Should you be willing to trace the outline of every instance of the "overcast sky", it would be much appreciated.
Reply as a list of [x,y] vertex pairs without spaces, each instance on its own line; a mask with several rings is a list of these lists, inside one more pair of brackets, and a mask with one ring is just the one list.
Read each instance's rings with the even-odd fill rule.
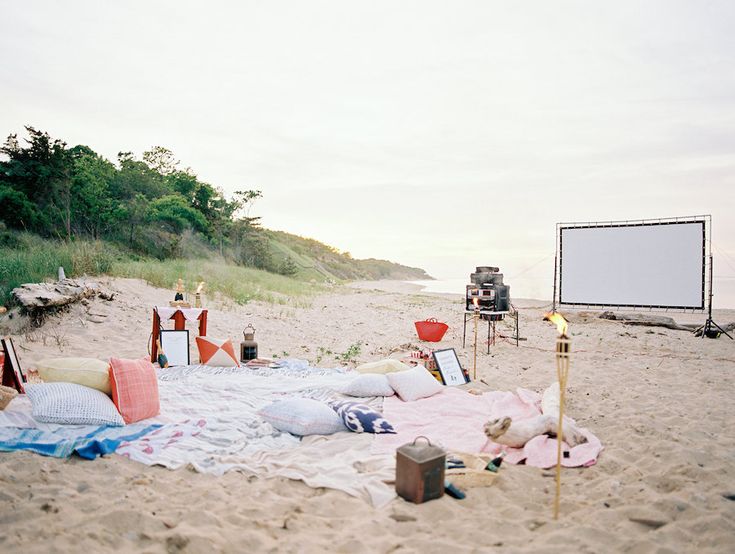
[[261,2],[49,2],[0,0],[0,134],[20,132],[27,123],[74,144],[86,144],[113,161],[121,149],[141,153],[155,144],[168,147],[203,179],[230,193],[240,188],[260,188],[265,196],[252,210],[267,226],[315,238],[360,257],[378,257],[422,267],[439,278],[468,278],[475,265],[500,265],[516,296],[550,297],[556,222],[614,220],[712,214],[717,299],[735,306],[735,2],[677,1],[579,2],[426,2],[275,1]]

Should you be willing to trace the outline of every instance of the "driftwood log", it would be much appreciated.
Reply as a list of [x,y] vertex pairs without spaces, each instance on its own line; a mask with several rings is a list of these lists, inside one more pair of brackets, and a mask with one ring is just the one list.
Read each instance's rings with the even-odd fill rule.
[[602,319],[615,320],[627,325],[642,326],[662,327],[675,330],[679,330],[692,332],[702,325],[698,324],[679,324],[671,317],[646,314],[617,314],[607,311],[598,316]]
[[32,320],[37,325],[41,325],[46,315],[67,307],[73,304],[98,295],[111,301],[112,295],[101,290],[99,283],[83,280],[76,280],[67,278],[55,283],[28,283],[13,289],[12,294],[14,299],[21,308]]

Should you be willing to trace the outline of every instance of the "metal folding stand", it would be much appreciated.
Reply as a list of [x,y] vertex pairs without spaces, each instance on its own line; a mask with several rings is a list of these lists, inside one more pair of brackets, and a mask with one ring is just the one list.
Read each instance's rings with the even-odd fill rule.
[[712,289],[713,285],[713,258],[710,254],[709,273],[709,284],[708,307],[708,315],[707,319],[703,325],[694,331],[695,335],[701,333],[701,338],[710,337],[717,337],[719,333],[724,334],[732,340],[735,340],[728,332],[717,324],[712,317],[712,303],[713,293]]
[[[487,353],[489,354],[491,345],[494,346],[496,337],[496,324],[498,320],[497,316],[509,315],[509,311],[503,311],[499,312],[486,310],[479,310],[479,316],[487,321],[488,325],[487,344]],[[463,335],[463,349],[466,345],[466,329],[468,320],[472,319],[475,314],[475,310],[465,310],[464,314]],[[481,316],[490,316],[485,318]]]

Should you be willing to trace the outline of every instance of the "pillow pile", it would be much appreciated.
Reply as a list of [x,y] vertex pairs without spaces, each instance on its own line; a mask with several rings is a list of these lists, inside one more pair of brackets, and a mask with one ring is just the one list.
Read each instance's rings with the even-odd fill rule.
[[148,359],[142,359],[134,360],[111,358],[109,371],[112,394],[112,400],[126,423],[132,423],[158,415],[160,411],[158,384],[154,367]]
[[203,337],[196,337],[197,346],[199,351],[200,363],[211,366],[224,367],[240,367],[231,339],[218,339],[205,336]]
[[346,427],[351,431],[359,433],[365,432],[378,434],[383,433],[396,433],[392,425],[378,412],[367,405],[352,401],[343,401],[330,404],[332,407],[342,419]]
[[326,404],[312,399],[302,398],[293,398],[274,402],[257,413],[279,431],[287,432],[297,436],[318,435],[327,435],[346,430],[343,421],[331,407]]
[[391,396],[395,393],[385,374],[362,374],[352,380],[340,390],[343,394],[358,397]]
[[29,384],[25,386],[25,391],[32,405],[32,416],[40,422],[73,425],[100,425],[123,426],[125,423],[122,416],[108,396],[102,392],[92,388],[77,384],[61,382],[57,383]]
[[424,366],[418,365],[415,368],[405,371],[390,373],[386,375],[391,386],[402,400],[407,401],[412,401],[431,396],[442,391],[443,387]]

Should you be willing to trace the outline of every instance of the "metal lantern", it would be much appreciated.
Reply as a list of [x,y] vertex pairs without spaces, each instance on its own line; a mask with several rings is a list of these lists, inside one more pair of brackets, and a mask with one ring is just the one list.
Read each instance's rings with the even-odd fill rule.
[[240,362],[246,362],[258,358],[258,343],[254,340],[255,328],[249,323],[243,332],[244,338],[240,345]]
[[[411,443],[398,447],[396,454],[396,473],[395,486],[397,494],[406,500],[416,503],[421,503],[432,499],[441,497],[444,493],[446,453],[442,448],[432,445],[427,437],[419,436]],[[426,444],[418,444],[419,439],[424,439]]]

